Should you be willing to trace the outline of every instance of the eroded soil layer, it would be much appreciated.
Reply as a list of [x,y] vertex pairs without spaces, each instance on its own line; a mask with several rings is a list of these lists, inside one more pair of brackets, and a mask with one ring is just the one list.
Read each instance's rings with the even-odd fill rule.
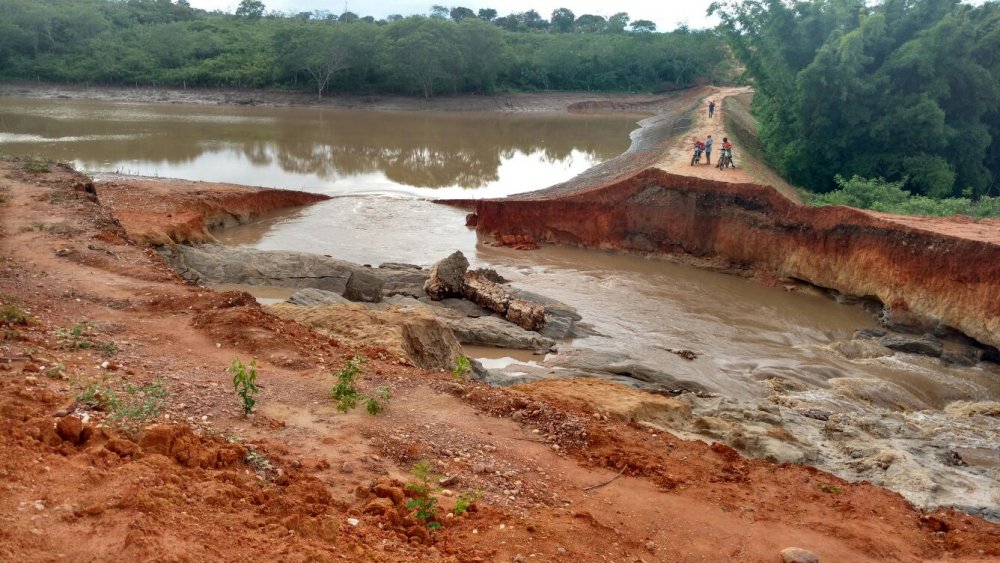
[[994,222],[972,223],[968,221],[903,218],[842,207],[806,207],[790,201],[768,186],[724,182],[673,174],[651,167],[624,180],[601,187],[553,196],[514,200],[483,200],[476,207],[477,232],[496,237],[526,235],[539,241],[660,255],[683,255],[709,259],[733,271],[748,270],[781,278],[793,278],[853,296],[877,298],[899,317],[911,313],[931,324],[953,327],[978,341],[1000,347],[1000,227]]
[[[594,400],[563,399],[567,392],[550,382],[501,389],[407,366],[375,347],[352,349],[297,324],[268,315],[248,294],[215,292],[181,282],[151,249],[136,242],[116,217],[84,188],[84,177],[52,164],[49,173],[8,158],[0,170],[0,295],[4,309],[4,337],[0,347],[0,559],[14,561],[87,560],[170,560],[229,561],[248,558],[294,561],[726,560],[770,561],[789,545],[808,549],[824,561],[981,560],[1000,556],[1000,526],[953,511],[920,512],[898,495],[865,483],[851,484],[811,467],[744,459],[727,446],[689,442],[635,423],[627,413],[629,401],[642,400],[644,410],[681,408],[663,397],[646,399],[617,384],[594,382]],[[84,403],[80,394],[87,384],[146,386],[158,379],[169,393],[163,411],[133,429],[112,422],[115,407],[92,396]],[[354,355],[366,359],[359,383],[363,391],[386,386],[392,395],[382,414],[339,413],[330,398],[331,373]],[[438,481],[441,528],[433,532],[407,507],[412,464],[424,459],[445,481]],[[262,387],[254,414],[244,417],[226,369],[234,357],[256,358]],[[473,509],[447,518],[460,493],[479,493]],[[148,186],[139,181],[128,187],[141,195]],[[152,214],[149,227],[168,216]],[[243,208],[221,206],[234,216]]]

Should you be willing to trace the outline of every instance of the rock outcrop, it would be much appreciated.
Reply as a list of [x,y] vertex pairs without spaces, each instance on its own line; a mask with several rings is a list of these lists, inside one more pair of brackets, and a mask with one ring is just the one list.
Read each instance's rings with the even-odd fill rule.
[[295,288],[312,288],[344,295],[351,284],[351,296],[358,301],[376,301],[384,297],[395,295],[424,296],[423,287],[428,273],[407,265],[383,265],[378,268],[370,268],[350,262],[312,253],[289,251],[267,251],[245,248],[236,248],[215,244],[197,246],[177,245],[160,247],[159,252],[168,264],[186,280],[204,285],[233,284]]
[[431,269],[429,278],[425,284],[424,288],[426,292],[432,299],[436,300],[463,295],[464,277],[470,263],[460,251],[456,251],[448,257],[434,264]]
[[476,209],[478,233],[485,235],[529,235],[540,241],[589,247],[621,249],[638,253],[687,255],[712,261],[734,271],[750,269],[780,278],[793,278],[850,295],[876,298],[899,317],[903,311],[913,312],[932,324],[950,326],[982,343],[1000,347],[1000,244],[971,231],[962,238],[932,229],[932,223],[842,207],[808,207],[790,201],[768,186],[752,184],[735,184],[674,175],[652,167],[619,182],[584,191],[548,197],[479,201]]
[[462,352],[461,347],[451,330],[422,308],[390,307],[386,310],[371,310],[359,304],[335,304],[312,307],[279,304],[268,307],[269,311],[280,317],[293,320],[334,338],[360,346],[372,346],[385,349],[402,360],[424,369],[452,369]]

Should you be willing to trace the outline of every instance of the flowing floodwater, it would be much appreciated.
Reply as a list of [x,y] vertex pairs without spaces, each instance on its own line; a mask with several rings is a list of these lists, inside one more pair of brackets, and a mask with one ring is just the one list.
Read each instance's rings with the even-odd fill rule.
[[[622,356],[681,380],[697,382],[718,398],[691,402],[694,414],[713,421],[757,420],[777,404],[797,412],[821,412],[813,418],[782,415],[780,423],[797,437],[791,454],[762,449],[760,455],[813,463],[846,477],[883,483],[921,505],[953,504],[994,517],[1000,515],[1000,439],[1000,370],[993,364],[952,368],[935,359],[906,355],[850,361],[831,348],[860,328],[875,326],[871,314],[860,307],[839,304],[820,293],[765,287],[745,279],[654,259],[582,249],[547,247],[529,253],[479,244],[474,230],[464,226],[466,210],[429,202],[428,197],[494,197],[532,190],[567,179],[626,150],[637,117],[355,112],[310,108],[259,108],[147,105],[0,99],[0,150],[67,160],[88,171],[112,171],[310,190],[336,196],[326,202],[265,217],[216,234],[226,244],[273,250],[301,250],[366,264],[401,262],[427,266],[459,249],[475,265],[495,268],[516,286],[562,301],[576,309],[597,334],[559,344],[559,357],[583,350]],[[553,358],[477,348],[466,351],[489,367],[540,366]],[[287,296],[280,289],[258,297],[269,302]],[[692,350],[698,357],[690,362],[670,350]]]

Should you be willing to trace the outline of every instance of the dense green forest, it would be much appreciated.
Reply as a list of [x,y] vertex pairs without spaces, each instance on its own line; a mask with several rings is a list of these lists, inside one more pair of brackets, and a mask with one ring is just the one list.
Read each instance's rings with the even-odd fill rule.
[[725,42],[715,32],[681,29],[672,33],[655,33],[655,24],[647,20],[632,21],[625,12],[607,18],[588,14],[576,15],[565,7],[554,11],[548,21],[534,11],[500,16],[492,9],[478,10],[433,6],[429,16],[394,16],[378,21],[349,12],[337,15],[325,12],[271,13],[260,0],[243,0],[233,14],[192,9],[185,0],[0,0],[0,79],[196,87],[282,87],[314,91],[319,96],[329,91],[360,93],[393,92],[430,96],[439,94],[547,90],[650,91],[689,86],[697,79],[726,72]]
[[976,8],[953,0],[887,0],[874,4],[860,0],[748,0],[713,4],[711,11],[721,16],[723,32],[756,91],[752,107],[767,156],[788,180],[819,193],[839,188],[833,203],[853,202],[851,194],[875,190],[887,199],[898,199],[907,191],[917,196],[971,201],[1000,194],[1000,3],[991,0]]

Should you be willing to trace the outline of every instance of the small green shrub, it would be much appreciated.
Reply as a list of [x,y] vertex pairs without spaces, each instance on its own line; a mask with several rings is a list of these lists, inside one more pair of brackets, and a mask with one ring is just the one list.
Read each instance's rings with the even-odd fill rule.
[[819,487],[822,492],[829,494],[839,494],[843,492],[841,487],[824,483],[820,483]]
[[149,421],[158,416],[165,406],[169,394],[160,378],[141,386],[134,385],[123,380],[112,381],[105,379],[101,381],[89,381],[74,395],[77,401],[92,408],[105,411],[108,415],[103,423],[131,434],[137,433]]
[[238,357],[234,357],[232,363],[228,369],[229,373],[233,374],[233,383],[234,389],[242,402],[242,406],[244,417],[251,413],[256,402],[254,395],[259,391],[259,387],[255,382],[257,377],[256,364],[255,359],[252,359],[245,367]]
[[461,493],[457,496],[455,505],[452,513],[456,516],[461,516],[473,504],[481,497],[481,492],[477,490],[473,492],[465,492]]
[[2,318],[3,324],[10,326],[17,325],[25,325],[29,324],[29,318],[26,312],[22,308],[17,305],[12,303],[9,303],[0,310],[0,318]]
[[390,391],[388,387],[383,386],[376,388],[375,395],[361,395],[365,404],[366,411],[373,416],[379,414],[384,408],[390,397]]
[[62,348],[68,350],[78,350],[90,348],[93,344],[88,338],[90,327],[87,323],[78,323],[69,328],[56,328],[56,336],[59,341]]
[[376,415],[384,410],[385,405],[390,397],[390,390],[386,387],[380,387],[376,389],[374,394],[367,394],[358,391],[357,381],[361,373],[361,366],[367,364],[363,357],[356,356],[344,359],[344,368],[333,373],[336,381],[331,390],[331,396],[337,403],[336,407],[338,411],[346,413],[355,408],[359,401],[363,402],[368,413],[372,415]]
[[97,348],[100,352],[102,356],[109,358],[115,356],[119,350],[116,343],[111,341],[105,343],[97,345]]
[[460,382],[465,382],[467,378],[467,374],[472,370],[471,361],[465,356],[461,356],[456,360],[456,364],[451,373],[454,380]]
[[437,475],[432,474],[429,461],[423,460],[411,467],[411,472],[418,481],[406,484],[406,489],[413,493],[413,498],[406,504],[406,508],[414,511],[414,516],[432,530],[440,529],[441,523],[437,517],[437,498],[432,495],[438,491],[434,484],[439,479]]
[[65,372],[66,366],[62,363],[57,363],[50,367],[46,371],[46,376],[53,378],[58,378],[62,377],[64,370]]

